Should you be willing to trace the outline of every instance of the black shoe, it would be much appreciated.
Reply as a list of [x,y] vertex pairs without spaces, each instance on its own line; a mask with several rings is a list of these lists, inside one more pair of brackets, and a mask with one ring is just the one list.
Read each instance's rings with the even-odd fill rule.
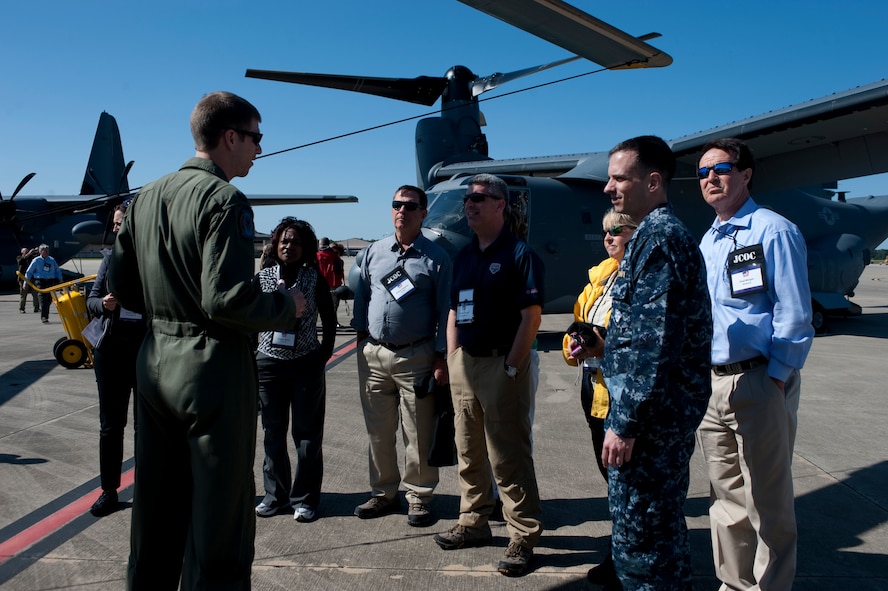
[[116,490],[103,490],[100,496],[92,506],[90,510],[91,514],[97,517],[107,516],[117,510],[119,506],[118,501],[118,496]]
[[399,508],[400,504],[397,497],[389,500],[384,497],[372,497],[366,502],[360,505],[355,508],[354,515],[362,519],[367,519],[374,518],[389,514],[393,512]]
[[600,564],[594,567],[587,572],[587,581],[594,584],[605,586],[609,589],[616,590],[622,589],[619,579],[616,574],[612,556],[610,552]]
[[500,573],[507,576],[520,576],[526,573],[533,554],[532,549],[522,545],[512,540],[509,544],[505,552],[504,558],[498,564],[497,568]]
[[410,502],[409,505],[407,520],[409,525],[415,527],[422,527],[430,525],[432,521],[432,516],[427,504],[420,502]]
[[444,550],[453,550],[466,547],[481,546],[490,544],[492,540],[492,534],[489,525],[485,523],[482,527],[469,527],[457,524],[445,533],[434,535],[434,541]]

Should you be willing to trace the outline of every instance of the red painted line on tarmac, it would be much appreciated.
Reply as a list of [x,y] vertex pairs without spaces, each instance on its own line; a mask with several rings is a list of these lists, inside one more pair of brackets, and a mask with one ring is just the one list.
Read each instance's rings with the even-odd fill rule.
[[327,363],[328,365],[334,362],[347,355],[356,349],[357,343],[356,339],[349,342],[345,345],[333,353],[333,354]]
[[[100,487],[76,500],[7,540],[0,542],[0,564],[21,553],[65,526],[88,511],[92,504],[92,499],[102,492]],[[339,360],[355,350],[357,342],[353,340],[334,352],[328,361],[328,365]],[[135,469],[131,468],[122,474],[120,488],[124,489],[133,485]]]
[[[92,499],[102,491],[100,487],[78,499],[16,535],[5,541],[0,543],[0,564],[17,555],[65,526],[88,511],[92,504]],[[132,485],[134,481],[134,469],[130,469],[121,475],[121,488],[126,488]]]

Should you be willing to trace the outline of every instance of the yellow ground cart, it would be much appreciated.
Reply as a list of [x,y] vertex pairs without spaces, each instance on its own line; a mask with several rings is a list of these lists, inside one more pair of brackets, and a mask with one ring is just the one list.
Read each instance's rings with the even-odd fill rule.
[[93,366],[92,345],[83,335],[83,331],[90,322],[90,318],[86,306],[86,297],[81,290],[82,285],[92,282],[97,278],[96,274],[90,275],[42,289],[37,287],[25,278],[21,273],[17,272],[17,276],[28,283],[29,288],[38,293],[50,293],[67,336],[57,340],[53,347],[53,355],[60,365],[69,369],[77,368],[82,366],[89,367]]

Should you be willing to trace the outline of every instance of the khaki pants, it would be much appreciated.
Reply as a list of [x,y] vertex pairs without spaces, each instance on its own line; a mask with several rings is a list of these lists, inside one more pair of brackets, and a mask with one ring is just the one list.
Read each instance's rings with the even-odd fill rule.
[[800,394],[800,375],[795,370],[786,381],[784,396],[767,374],[766,364],[740,374],[724,376],[712,375],[712,394],[708,408],[698,431],[699,441],[708,469],[711,485],[710,519],[713,551],[716,573],[722,583],[721,590],[740,590],[785,591],[791,589],[795,573],[797,535],[791,467]]
[[[418,345],[393,351],[368,339],[358,345],[358,370],[362,407],[369,439],[369,460],[371,495],[394,499],[403,479],[407,501],[429,503],[438,482],[438,468],[429,466],[427,460],[435,429],[434,396],[416,399],[415,388],[431,373],[434,359],[434,341],[430,339]],[[397,434],[400,422],[405,450],[403,475],[398,471]]]
[[499,489],[510,539],[532,549],[542,534],[541,508],[532,454],[530,413],[531,397],[531,380],[529,358],[524,361],[515,380],[509,379],[504,370],[504,357],[472,357],[459,347],[448,359],[452,398],[455,414],[455,426],[461,496],[459,524],[468,527],[479,527],[486,523],[495,505],[491,472]]

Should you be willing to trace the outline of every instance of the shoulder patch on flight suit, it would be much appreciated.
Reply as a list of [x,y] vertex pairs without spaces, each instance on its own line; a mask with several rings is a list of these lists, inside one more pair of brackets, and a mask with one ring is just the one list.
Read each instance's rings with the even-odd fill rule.
[[239,215],[239,224],[241,236],[246,239],[253,240],[255,236],[254,224],[253,219],[252,212],[248,210],[244,210]]

